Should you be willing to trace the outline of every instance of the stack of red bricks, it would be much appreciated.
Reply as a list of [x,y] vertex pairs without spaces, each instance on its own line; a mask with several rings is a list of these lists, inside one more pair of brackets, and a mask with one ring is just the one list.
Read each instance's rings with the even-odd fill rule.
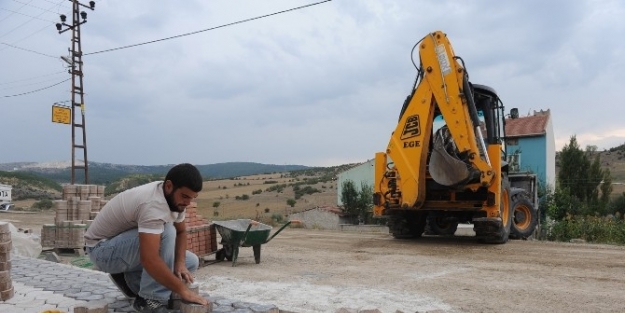
[[208,220],[199,215],[197,211],[197,206],[195,203],[191,203],[186,209],[185,218],[185,222],[187,233],[187,249],[201,257],[214,252],[217,250],[216,233],[215,226]]
[[0,300],[5,301],[13,298],[14,294],[14,289],[12,285],[12,281],[10,273],[11,265],[10,258],[10,254],[12,247],[11,235],[9,226],[9,222],[0,222]]

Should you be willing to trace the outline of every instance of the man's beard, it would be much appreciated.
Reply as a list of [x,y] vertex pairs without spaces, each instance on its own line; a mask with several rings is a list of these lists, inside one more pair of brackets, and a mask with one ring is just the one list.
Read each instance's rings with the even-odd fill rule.
[[173,196],[175,189],[169,194],[165,194],[165,198],[169,207],[170,211],[179,213],[185,210],[183,209],[181,210],[174,202],[174,198]]

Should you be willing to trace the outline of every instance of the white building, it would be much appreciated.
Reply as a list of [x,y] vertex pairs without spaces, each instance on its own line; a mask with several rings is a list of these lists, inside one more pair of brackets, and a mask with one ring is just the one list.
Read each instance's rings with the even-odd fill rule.
[[8,185],[0,184],[0,203],[11,202],[12,200],[11,196],[12,186]]

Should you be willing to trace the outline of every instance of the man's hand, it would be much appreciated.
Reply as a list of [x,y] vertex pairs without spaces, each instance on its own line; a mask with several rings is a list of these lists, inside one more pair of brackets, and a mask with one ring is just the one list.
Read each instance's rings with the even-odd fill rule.
[[210,302],[205,298],[193,292],[187,288],[181,295],[180,293],[181,299],[182,299],[188,302],[196,303],[204,306],[208,306]]
[[179,278],[187,282],[188,283],[193,283],[194,281],[192,273],[187,269],[183,261],[174,265],[174,274]]

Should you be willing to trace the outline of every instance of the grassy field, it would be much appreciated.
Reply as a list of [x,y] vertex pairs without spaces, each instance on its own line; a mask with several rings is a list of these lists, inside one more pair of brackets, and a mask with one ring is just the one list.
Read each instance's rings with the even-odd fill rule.
[[[196,200],[198,204],[198,212],[210,220],[219,220],[241,218],[248,218],[266,221],[278,215],[284,218],[289,214],[320,206],[330,205],[335,206],[337,202],[336,184],[334,181],[310,185],[321,192],[302,196],[293,207],[287,205],[287,200],[296,198],[291,184],[301,182],[306,178],[317,178],[301,176],[297,178],[283,177],[279,174],[266,174],[241,177],[237,179],[229,179],[210,181],[205,182],[202,190]],[[288,185],[280,192],[266,190],[270,187],[281,184]],[[243,198],[243,194],[250,197],[246,200],[237,200],[236,197]],[[251,193],[259,190],[263,191],[258,194]],[[220,203],[218,207],[213,207],[216,202]],[[268,185],[269,181],[276,181]]]

